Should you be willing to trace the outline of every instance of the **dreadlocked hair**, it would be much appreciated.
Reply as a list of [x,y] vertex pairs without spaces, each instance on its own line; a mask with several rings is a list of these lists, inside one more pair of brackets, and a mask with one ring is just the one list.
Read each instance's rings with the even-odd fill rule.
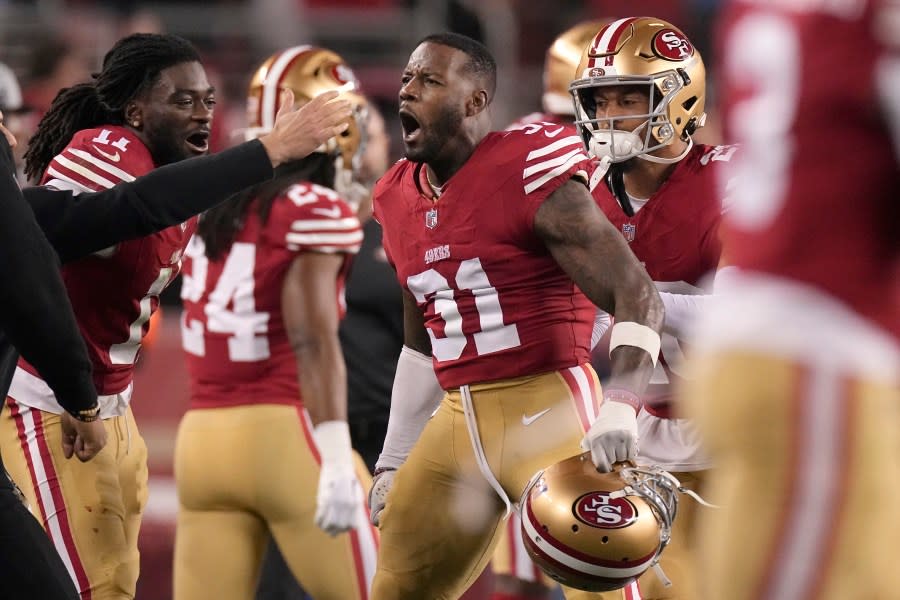
[[257,200],[256,210],[262,225],[267,222],[275,199],[294,183],[307,182],[333,188],[336,173],[334,156],[321,153],[314,153],[301,160],[288,163],[277,168],[274,179],[247,189],[232,196],[227,200],[203,213],[198,224],[197,235],[204,241],[206,256],[211,260],[216,260],[225,254],[230,248],[238,231],[243,227],[247,212],[251,204]]
[[92,75],[92,81],[61,90],[55,98],[49,110],[42,118],[25,154],[25,172],[30,180],[38,180],[56,155],[62,151],[78,131],[104,125],[121,125],[125,123],[125,111],[129,102],[148,91],[157,83],[162,71],[177,64],[200,61],[199,54],[190,42],[178,36],[167,34],[134,34],[119,40],[103,59],[101,71]]

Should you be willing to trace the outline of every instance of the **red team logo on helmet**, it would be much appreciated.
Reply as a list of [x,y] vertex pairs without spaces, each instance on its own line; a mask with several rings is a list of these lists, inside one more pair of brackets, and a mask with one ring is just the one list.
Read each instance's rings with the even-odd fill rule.
[[694,48],[684,35],[677,31],[668,28],[662,30],[654,36],[652,47],[655,53],[660,57],[667,60],[676,61],[682,61],[694,54]]
[[635,506],[626,498],[611,498],[609,493],[596,491],[585,494],[576,501],[573,507],[573,512],[578,519],[584,523],[593,527],[608,529],[615,529],[627,526],[635,520],[637,513]]

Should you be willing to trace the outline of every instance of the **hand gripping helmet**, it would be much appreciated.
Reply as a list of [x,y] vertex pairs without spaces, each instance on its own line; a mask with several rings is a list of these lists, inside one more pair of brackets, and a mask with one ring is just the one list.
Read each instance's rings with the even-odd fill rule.
[[[691,134],[705,123],[705,69],[700,54],[681,31],[667,22],[652,17],[633,17],[617,20],[601,28],[585,49],[569,89],[574,99],[576,114],[576,125],[590,153],[597,158],[609,157],[614,164],[636,156],[656,162],[678,162],[692,146]],[[609,118],[597,113],[594,92],[600,86],[643,85],[649,92],[650,102],[649,113],[629,115],[628,119],[644,119],[644,123],[631,132],[618,129],[616,122],[624,117]],[[688,142],[688,147],[682,155],[674,159],[664,159],[648,154],[672,143],[676,138]]]
[[544,111],[553,114],[574,116],[575,112],[569,92],[569,84],[576,75],[576,70],[585,48],[593,39],[596,32],[608,21],[599,20],[582,22],[565,31],[556,38],[546,53],[544,65],[543,80],[544,91],[542,101]]
[[366,142],[367,100],[362,94],[357,78],[341,56],[327,49],[306,45],[284,49],[266,59],[253,75],[248,91],[247,114],[249,126],[245,131],[245,139],[253,139],[271,131],[279,107],[281,92],[287,88],[293,91],[296,103],[303,104],[320,94],[332,90],[340,91],[340,97],[350,100],[353,110],[348,129],[319,147],[316,151],[335,156],[338,162],[339,180],[341,171],[354,174],[359,169]]
[[524,492],[520,505],[522,536],[527,551],[536,565],[555,580],[568,587],[595,592],[615,590],[624,587],[656,564],[669,539],[677,507],[679,484],[675,478],[658,468],[645,469],[625,466],[609,473],[598,473],[590,458],[590,452],[561,461],[536,474]]

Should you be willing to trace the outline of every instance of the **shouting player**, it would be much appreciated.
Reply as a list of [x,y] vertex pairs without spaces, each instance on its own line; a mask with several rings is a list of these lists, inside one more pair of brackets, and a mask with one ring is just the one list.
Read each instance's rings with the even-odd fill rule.
[[[381,523],[382,541],[373,589],[373,599],[457,598],[487,565],[503,520],[533,474],[547,465],[589,449],[598,468],[610,470],[613,462],[636,457],[636,409],[657,358],[664,310],[652,282],[590,196],[585,179],[591,166],[578,137],[565,135],[563,128],[537,125],[527,129],[492,133],[489,110],[496,82],[496,63],[483,45],[454,33],[427,36],[414,50],[403,73],[399,99],[405,157],[381,178],[375,192],[375,215],[384,228],[384,247],[404,289],[405,343],[397,369],[387,435],[370,500],[374,520]],[[595,305],[617,316],[610,383],[601,400],[598,381],[587,360]],[[584,593],[568,591],[569,599]]]

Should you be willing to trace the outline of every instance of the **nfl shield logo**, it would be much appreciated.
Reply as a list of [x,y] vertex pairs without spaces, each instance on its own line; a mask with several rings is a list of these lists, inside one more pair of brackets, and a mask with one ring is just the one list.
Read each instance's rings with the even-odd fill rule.
[[622,231],[626,241],[631,242],[635,240],[636,227],[635,225],[628,223],[622,225]]
[[425,221],[426,227],[430,229],[434,229],[437,224],[438,214],[436,209],[431,209],[426,212]]

